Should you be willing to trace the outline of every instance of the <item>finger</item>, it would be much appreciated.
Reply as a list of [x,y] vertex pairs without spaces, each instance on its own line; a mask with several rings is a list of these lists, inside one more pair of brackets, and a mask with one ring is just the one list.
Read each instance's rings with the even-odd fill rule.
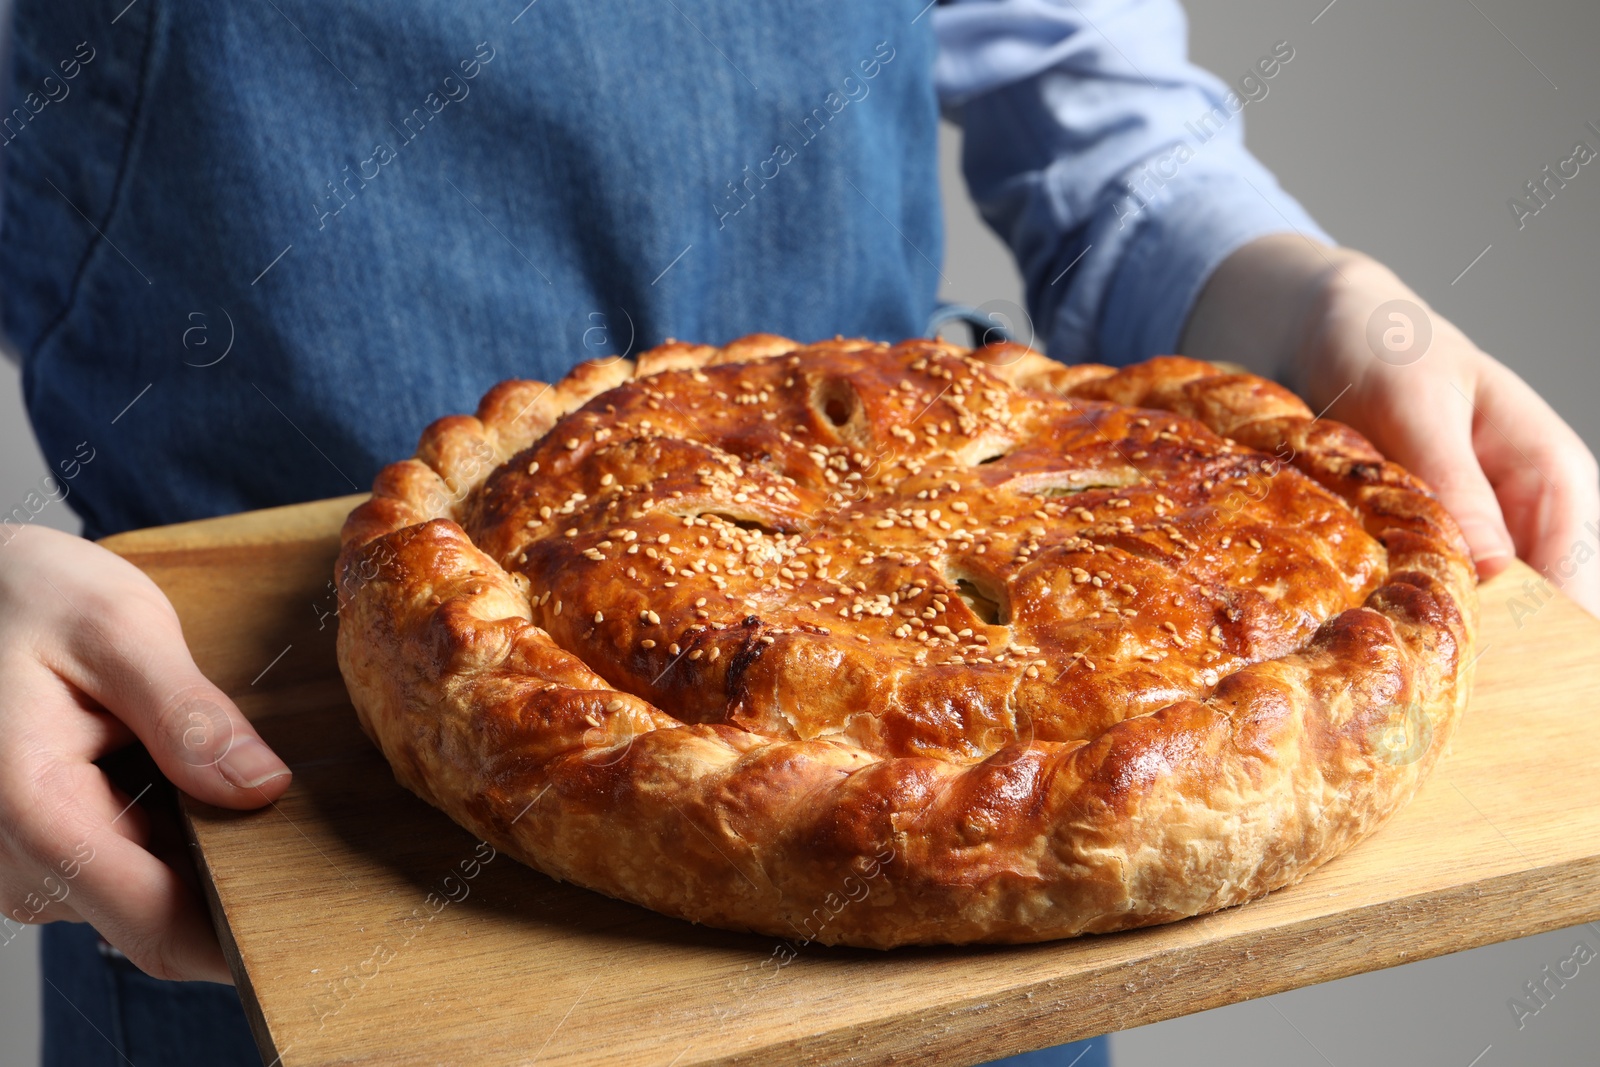
[[146,972],[160,978],[227,981],[227,972],[204,909],[177,873],[118,831],[131,809],[96,766],[80,763],[47,763],[28,778],[24,789],[8,788],[2,798],[6,811],[27,810],[28,819],[7,818],[10,855],[23,862],[8,865],[12,872],[0,900],[35,923],[62,919],[88,921]]
[[81,612],[85,624],[73,632],[74,653],[63,666],[71,682],[124,721],[145,745],[165,775],[182,790],[206,802],[230,808],[256,808],[278,797],[288,788],[290,771],[263,741],[233,703],[197,669],[189,653],[174,613],[152,584],[155,596],[124,596],[100,605],[96,614]]
[[[51,710],[51,714],[19,724],[16,734],[18,746],[4,745],[5,750],[26,753],[19,762],[36,766],[48,761],[65,766],[80,765],[111,757],[137,739],[124,723],[94,705],[90,699],[43,665],[33,664],[37,669],[18,679],[18,695],[35,708]],[[96,774],[88,786],[120,815],[112,820],[117,831],[137,846],[148,847],[150,836],[150,817],[136,801],[141,798],[118,789],[104,774]]]
[[24,846],[36,867],[51,871],[67,888],[56,896],[148,974],[163,979],[227,981],[227,970],[204,907],[177,872],[120,832],[120,826],[135,809],[96,766],[81,763],[54,765],[39,774],[35,805],[42,817],[29,826]]
[[[1515,546],[1493,487],[1477,460],[1473,446],[1474,411],[1466,390],[1460,390],[1450,381],[1412,379],[1404,388],[1382,387],[1369,403],[1379,409],[1375,423],[1385,428],[1377,444],[1388,455],[1425,482],[1457,522],[1482,579],[1503,572],[1515,556]],[[1405,368],[1383,368],[1378,374],[1389,374]]]
[[51,870],[43,873],[35,872],[32,877],[23,872],[14,872],[0,889],[0,945],[7,943],[19,933],[22,927],[58,921],[82,921],[71,902],[72,882],[61,872]]
[[92,858],[82,864],[73,904],[77,912],[146,974],[165,980],[200,980],[231,984],[231,975],[204,906],[171,868],[113,832],[91,834]]
[[37,901],[30,904],[31,899],[40,892],[40,888],[36,886],[28,889],[7,891],[3,899],[17,902],[6,907],[0,918],[0,949],[17,937],[27,926],[42,925],[57,921],[78,922],[86,921],[69,905],[46,900],[41,907]]
[[1600,614],[1600,479],[1593,456],[1578,437],[1538,395],[1510,370],[1494,363],[1485,372],[1486,388],[1480,391],[1479,422],[1475,435],[1478,453],[1502,503],[1521,557],[1593,614]]

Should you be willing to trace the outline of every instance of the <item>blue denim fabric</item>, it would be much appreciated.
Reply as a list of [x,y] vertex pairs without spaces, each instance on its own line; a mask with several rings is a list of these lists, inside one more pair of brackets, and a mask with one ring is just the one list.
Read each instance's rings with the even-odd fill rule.
[[86,924],[54,923],[42,928],[41,949],[43,1034],[42,1067],[123,1067],[130,1062],[141,1067],[260,1067],[261,1061],[237,995],[231,987],[202,982],[174,983],[151,979],[118,954],[107,954],[97,932]]
[[994,1062],[994,1067],[1111,1067],[1109,1038],[1099,1037],[1013,1056]]
[[120,14],[84,0],[19,0],[14,21],[13,101],[38,112],[3,129],[4,211],[0,226],[0,282],[6,331],[22,355],[25,398],[48,461],[58,464],[86,439],[98,452],[71,487],[90,534],[364,490],[382,464],[412,453],[419,428],[444,412],[471,411],[488,386],[508,376],[556,380],[577,360],[680,337],[717,342],[762,329],[809,340],[838,333],[892,339],[919,334],[933,307],[941,247],[932,33],[915,0],[861,4],[835,0],[762,8],[716,1],[462,4],[441,0],[375,5],[141,0]]

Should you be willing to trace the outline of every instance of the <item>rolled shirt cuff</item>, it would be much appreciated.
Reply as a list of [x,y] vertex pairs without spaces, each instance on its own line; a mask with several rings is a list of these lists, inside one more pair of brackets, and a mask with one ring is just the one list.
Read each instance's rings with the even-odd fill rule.
[[[1335,243],[1297,200],[1282,189],[1270,172],[1245,151],[1231,152],[1225,163],[1207,163],[1203,147],[1187,163],[1177,164],[1172,149],[1125,177],[1122,195],[1108,207],[1113,220],[1101,228],[1106,237],[1121,236],[1123,246],[1101,306],[1095,346],[1102,361],[1122,366],[1154,355],[1175,353],[1194,302],[1216,268],[1237,249],[1264,235],[1287,232],[1330,245]],[[1073,346],[1070,339],[1051,336],[1051,348]]]

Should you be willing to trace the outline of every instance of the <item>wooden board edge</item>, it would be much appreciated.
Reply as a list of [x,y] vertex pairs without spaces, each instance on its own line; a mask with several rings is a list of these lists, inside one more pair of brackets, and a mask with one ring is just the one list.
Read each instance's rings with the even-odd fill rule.
[[[1362,943],[1357,951],[1316,953],[1307,965],[1303,951],[1292,962],[1285,952],[1319,934],[1321,919],[1309,918],[1267,931],[1240,934],[1220,941],[1119,962],[1069,980],[1080,988],[1087,981],[1101,992],[1091,1004],[1055,989],[1051,980],[941,1005],[936,1013],[907,1011],[738,1052],[694,1058],[691,1048],[678,1067],[747,1067],[752,1060],[770,1065],[848,1063],[855,1067],[895,1067],[927,1056],[926,1042],[910,1036],[938,1032],[942,1062],[974,1064],[1121,1031],[1313,985],[1600,920],[1600,891],[1584,891],[1600,882],[1600,855],[1362,907],[1344,916],[1351,930],[1342,940]],[[1471,911],[1498,907],[1528,918],[1520,929],[1477,936],[1470,920]],[[1190,983],[1173,991],[1167,980],[1185,972],[1216,975],[1198,990]],[[1126,998],[1145,998],[1133,1012],[1121,1006]],[[1402,945],[1391,939],[1396,928],[1409,932]],[[952,1042],[967,1050],[948,1055]]]
[[345,496],[232,514],[163,526],[151,527],[109,535],[96,543],[123,556],[232,546],[270,544],[321,539],[337,534],[346,516],[371,494],[359,493]]
[[199,842],[189,798],[180,792],[180,810],[190,853],[203,890],[208,911],[235,984],[245,1015],[263,1062],[271,1067],[282,1067],[283,1054],[279,1052],[243,959],[242,953],[234,937],[207,857]]

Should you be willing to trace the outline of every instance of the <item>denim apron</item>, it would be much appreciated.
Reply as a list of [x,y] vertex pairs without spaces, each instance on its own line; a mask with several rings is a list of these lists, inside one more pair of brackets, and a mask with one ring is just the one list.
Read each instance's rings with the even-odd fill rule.
[[[579,359],[638,351],[672,337],[717,343],[760,330],[809,340],[841,334],[892,340],[921,333],[933,310],[942,248],[932,38],[923,0],[752,5],[714,0],[421,0],[365,5],[288,0],[18,0],[13,29],[9,102],[0,123],[0,286],[5,334],[23,362],[25,400],[45,455],[93,538],[116,531],[365,490],[381,465],[412,454],[420,428],[441,414],[472,411],[485,389],[507,377],[557,380]],[[235,994],[221,987],[150,982],[96,943],[91,930],[56,926],[45,937],[47,1062],[238,1063],[254,1058]],[[1088,1067],[1105,1061],[1098,1045],[1058,1059]]]
[[143,0],[131,4],[20,0],[16,14],[11,107],[0,125],[4,188],[0,259],[5,331],[23,359],[25,399],[52,468],[87,440],[95,455],[69,486],[90,535],[364,490],[381,465],[412,454],[420,428],[443,413],[470,412],[489,385],[512,376],[555,381],[581,358],[641,349],[673,337],[716,343],[759,330],[810,340],[841,334],[895,339],[920,334],[933,308],[941,246],[932,37],[916,3],[825,0],[766,8],[707,0],[548,0],[470,4],[429,0],[374,5]]

